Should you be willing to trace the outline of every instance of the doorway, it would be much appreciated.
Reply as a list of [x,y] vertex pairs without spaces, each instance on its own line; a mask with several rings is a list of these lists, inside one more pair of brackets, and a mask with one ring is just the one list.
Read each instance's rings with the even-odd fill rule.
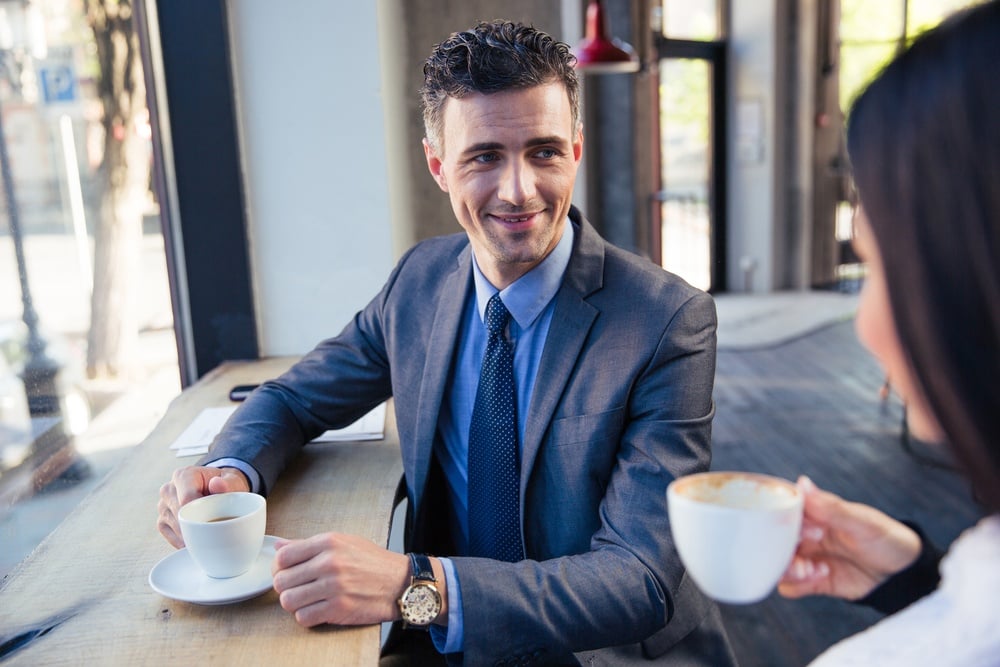
[[722,0],[664,1],[653,18],[653,43],[658,61],[657,102],[659,185],[655,198],[652,231],[654,237],[651,246],[659,264],[700,289],[716,291],[726,284],[725,265],[725,208],[726,135],[725,112],[726,60],[724,34],[725,7]]

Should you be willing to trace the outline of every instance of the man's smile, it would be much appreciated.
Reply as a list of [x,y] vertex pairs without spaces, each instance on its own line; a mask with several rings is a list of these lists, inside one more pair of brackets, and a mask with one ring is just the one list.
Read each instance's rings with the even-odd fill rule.
[[541,212],[535,212],[533,213],[505,214],[489,214],[488,218],[499,223],[504,227],[512,231],[521,231],[530,228],[534,223]]

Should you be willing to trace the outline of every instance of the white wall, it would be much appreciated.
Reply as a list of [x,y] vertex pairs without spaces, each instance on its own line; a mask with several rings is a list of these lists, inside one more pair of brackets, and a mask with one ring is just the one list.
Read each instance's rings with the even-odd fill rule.
[[264,0],[235,0],[227,3],[242,157],[261,356],[305,353],[321,339],[336,334],[382,286],[392,265],[389,202],[375,2],[344,3],[325,0],[299,0],[293,4]]
[[769,292],[775,283],[774,231],[777,214],[775,183],[777,148],[775,137],[775,86],[776,0],[755,0],[751,2],[734,2],[730,4],[729,87],[730,92],[729,123],[730,143],[728,209],[728,289],[741,292],[746,288],[743,261],[752,262],[751,292]]

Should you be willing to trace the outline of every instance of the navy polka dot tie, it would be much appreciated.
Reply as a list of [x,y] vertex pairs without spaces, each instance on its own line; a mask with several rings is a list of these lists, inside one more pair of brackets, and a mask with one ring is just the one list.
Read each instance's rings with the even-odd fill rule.
[[519,475],[520,462],[516,415],[516,401],[513,370],[513,347],[503,334],[510,315],[496,293],[487,304],[485,319],[489,334],[476,396],[469,436],[468,475],[469,555],[513,562],[523,559],[519,515]]

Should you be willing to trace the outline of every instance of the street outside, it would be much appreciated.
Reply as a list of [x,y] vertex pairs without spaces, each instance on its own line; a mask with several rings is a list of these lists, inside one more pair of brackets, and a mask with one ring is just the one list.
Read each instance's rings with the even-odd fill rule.
[[[128,376],[112,381],[89,381],[82,372],[89,319],[89,281],[72,234],[31,234],[23,241],[30,289],[43,337],[57,339],[71,350],[93,410],[92,420],[86,431],[76,437],[76,449],[87,473],[83,479],[58,480],[44,489],[8,507],[0,507],[0,576],[6,575],[48,535],[130,449],[143,440],[164,414],[171,400],[181,391],[162,236],[148,233],[143,238],[138,309],[140,332],[135,362]],[[23,316],[22,294],[11,237],[0,236],[0,323],[19,323]],[[155,498],[150,498],[150,523],[155,520]]]

